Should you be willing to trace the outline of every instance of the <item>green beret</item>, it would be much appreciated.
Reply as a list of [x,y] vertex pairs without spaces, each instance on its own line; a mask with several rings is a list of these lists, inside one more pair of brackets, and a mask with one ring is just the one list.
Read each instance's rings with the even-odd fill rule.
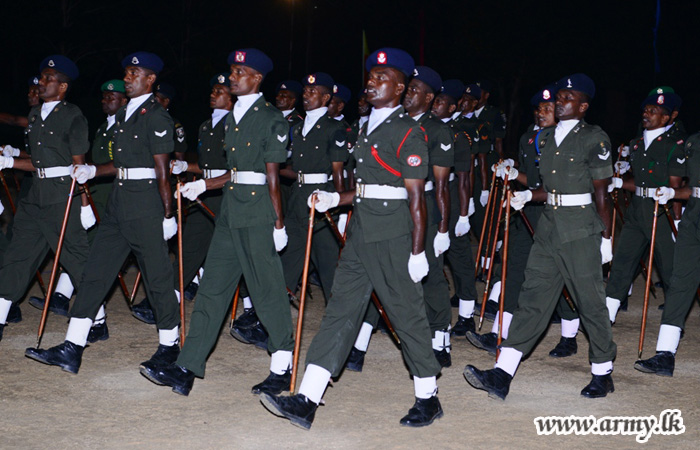
[[114,92],[125,93],[124,81],[119,79],[113,79],[103,83],[101,87],[101,91],[110,91]]

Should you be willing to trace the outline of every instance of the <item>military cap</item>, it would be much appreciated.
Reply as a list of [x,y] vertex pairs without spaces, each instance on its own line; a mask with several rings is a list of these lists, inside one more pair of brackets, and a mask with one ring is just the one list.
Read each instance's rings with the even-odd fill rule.
[[28,86],[30,87],[34,86],[38,86],[39,82],[39,76],[33,76],[28,79]]
[[41,63],[39,68],[40,72],[47,68],[51,68],[64,74],[71,80],[75,80],[79,75],[79,71],[75,63],[68,58],[62,55],[52,55],[45,58]]
[[583,73],[577,73],[563,78],[558,81],[557,84],[558,89],[568,89],[584,93],[592,99],[595,94],[595,85],[592,79]]
[[535,107],[541,103],[554,102],[556,101],[556,85],[547,85],[540,91],[531,98],[531,104]]
[[664,108],[669,113],[674,111],[677,107],[676,103],[678,96],[673,93],[663,93],[659,94],[653,93],[655,94],[650,95],[642,102],[641,107],[643,108],[647,105],[655,105]]
[[228,57],[228,64],[232,65],[233,64],[247,66],[259,72],[264,76],[273,69],[273,62],[266,54],[259,50],[254,48],[247,48],[236,50],[230,53]]
[[302,81],[303,86],[323,86],[328,88],[331,93],[334,91],[335,83],[333,79],[329,74],[322,72],[316,72],[306,76]]
[[101,91],[109,91],[114,92],[125,93],[125,85],[123,80],[119,79],[114,79],[106,82],[101,85]]
[[471,85],[467,85],[465,89],[464,94],[467,94],[471,96],[476,100],[480,100],[482,95],[482,89],[476,84],[469,84]]
[[213,87],[218,84],[230,87],[229,73],[220,73],[216,75],[211,78],[210,82],[210,86]]
[[651,96],[657,94],[662,94],[675,93],[675,91],[672,87],[668,86],[658,86],[649,91],[648,96]]
[[156,86],[155,93],[167,98],[173,101],[176,95],[175,87],[168,83],[162,82]]
[[293,80],[284,80],[277,85],[275,93],[278,93],[282,90],[287,90],[295,93],[298,98],[302,95],[303,89],[302,85],[298,82]]
[[447,95],[451,97],[455,100],[459,100],[462,96],[466,88],[463,82],[457,79],[449,79],[444,81],[440,93]]
[[434,93],[438,93],[442,86],[442,80],[439,74],[434,70],[429,67],[425,66],[416,66],[412,77],[421,81],[427,85],[432,89]]
[[351,90],[347,86],[340,84],[336,84],[333,89],[333,95],[341,99],[345,103],[349,103],[351,96]]
[[384,66],[393,68],[400,71],[406,76],[408,77],[412,75],[415,68],[415,63],[413,58],[406,52],[399,49],[386,47],[375,51],[368,57],[365,63],[366,70],[368,71],[377,66]]
[[491,92],[493,87],[493,85],[489,80],[483,79],[479,80],[474,83],[475,84],[481,89],[481,91]]
[[153,53],[143,51],[139,51],[126,56],[121,63],[123,68],[131,66],[140,67],[151,70],[157,75],[160,73],[163,68],[164,64],[161,58]]

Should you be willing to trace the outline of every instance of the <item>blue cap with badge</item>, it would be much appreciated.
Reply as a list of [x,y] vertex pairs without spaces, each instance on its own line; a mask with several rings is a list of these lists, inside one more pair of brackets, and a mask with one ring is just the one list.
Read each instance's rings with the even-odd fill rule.
[[264,76],[268,74],[273,68],[273,61],[263,52],[254,48],[247,48],[236,50],[230,53],[227,60],[229,65],[241,65],[249,67],[259,72]]
[[479,80],[474,83],[475,84],[481,89],[481,91],[491,92],[493,87],[493,85],[490,80],[483,79]]
[[41,63],[39,68],[40,72],[47,68],[53,69],[66,75],[71,80],[75,80],[79,75],[79,71],[75,63],[70,59],[62,55],[52,55],[45,58]]
[[143,51],[139,51],[126,56],[121,63],[123,68],[126,68],[130,66],[141,67],[152,71],[157,75],[162,71],[164,64],[160,57],[153,53]]
[[333,91],[333,95],[341,99],[345,103],[349,103],[352,96],[351,91],[347,86],[340,84],[335,84]]
[[480,101],[482,94],[482,89],[476,84],[469,84],[471,85],[467,85],[465,89],[464,94],[469,95],[475,99]]
[[168,83],[162,82],[157,85],[155,90],[155,94],[159,94],[164,97],[170,99],[172,102],[176,96],[176,91],[174,86]]
[[537,107],[541,103],[556,102],[556,96],[557,88],[555,84],[551,84],[546,86],[540,91],[531,98],[531,106]]
[[583,73],[578,73],[564,77],[557,82],[557,86],[559,90],[568,89],[584,93],[593,100],[595,93],[595,85],[592,79]]
[[301,97],[303,90],[303,86],[299,82],[292,80],[284,80],[277,85],[276,89],[276,93],[278,93],[282,90],[287,90],[295,93],[297,97]]
[[679,97],[674,93],[670,92],[668,93],[654,94],[649,96],[642,102],[641,107],[643,108],[648,105],[655,105],[664,108],[669,114],[675,110],[680,106],[677,104]]
[[329,89],[330,93],[333,93],[334,89],[335,83],[333,79],[329,74],[322,72],[316,72],[308,75],[303,79],[302,84],[306,86],[323,86]]
[[228,73],[220,73],[216,75],[211,78],[210,82],[210,86],[213,87],[218,84],[230,87],[230,81],[228,77]]
[[430,87],[433,91],[433,93],[438,93],[442,87],[443,84],[442,79],[438,73],[430,67],[424,66],[416,66],[413,74],[413,78],[421,81]]
[[398,70],[408,77],[412,75],[415,68],[415,63],[413,58],[406,52],[400,49],[386,47],[375,51],[368,57],[365,63],[365,67],[367,71],[371,71],[372,68],[379,66],[383,66],[392,68]]
[[440,93],[452,97],[455,101],[460,99],[465,91],[466,87],[463,82],[457,79],[449,79],[444,81]]

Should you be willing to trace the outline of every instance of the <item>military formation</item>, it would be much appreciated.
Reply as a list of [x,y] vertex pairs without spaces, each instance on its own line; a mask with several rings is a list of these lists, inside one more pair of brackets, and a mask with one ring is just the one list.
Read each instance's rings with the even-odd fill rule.
[[[443,415],[436,382],[442,368],[452,366],[451,348],[456,338],[497,356],[494,368],[483,370],[467,364],[463,373],[469,385],[503,401],[522,358],[528,355],[555,316],[561,324],[561,340],[549,355],[560,359],[578,352],[577,333],[582,326],[588,337],[592,378],[580,395],[597,399],[615,391],[612,375],[617,349],[612,335],[618,310],[625,309],[636,276],[646,276],[645,309],[653,266],[657,269],[666,298],[654,357],[635,362],[638,371],[672,377],[685,319],[698,291],[700,188],[700,133],[689,137],[678,117],[682,98],[668,86],[656,87],[642,100],[639,136],[615,149],[604,130],[584,120],[597,92],[594,81],[583,73],[571,74],[546,86],[531,98],[533,122],[521,137],[517,151],[504,148],[507,117],[488,102],[493,87],[487,79],[471,83],[442,78],[435,69],[418,65],[403,49],[381,48],[366,58],[367,83],[357,95],[357,120],[349,124],[345,117],[355,105],[351,90],[323,71],[276,84],[274,106],[260,89],[274,63],[261,49],[245,48],[230,52],[227,72],[214,74],[209,82],[211,115],[199,125],[196,152],[188,152],[184,126],[168,112],[176,97],[176,88],[158,79],[165,66],[160,56],[140,50],[123,58],[124,78],[105,81],[101,86],[104,121],[89,144],[88,124],[79,107],[66,100],[79,72],[75,63],[63,55],[50,55],[39,64],[40,75],[29,80],[27,118],[0,114],[1,122],[25,128],[25,148],[3,145],[0,167],[5,174],[24,172],[14,197],[5,180],[1,208],[11,206],[13,218],[0,238],[0,340],[22,316],[18,304],[36,277],[42,284],[40,267],[50,251],[59,255],[48,298],[31,297],[29,304],[70,318],[64,342],[51,348],[27,348],[26,357],[77,374],[87,344],[109,339],[105,301],[130,257],[135,260],[147,297],[131,307],[133,316],[158,328],[156,352],[138,368],[147,379],[186,397],[204,370],[232,304],[242,298],[243,312],[231,325],[231,335],[240,342],[256,345],[270,354],[269,373],[251,389],[268,411],[308,430],[330,380],[345,370],[362,371],[373,331],[384,327],[395,335],[414,385],[415,402],[399,423],[408,427],[426,426]],[[291,308],[311,271],[326,301],[319,331],[310,344],[299,389],[294,393],[295,345]],[[182,301],[195,299],[185,339]],[[174,259],[168,242],[179,232],[182,244]],[[484,317],[493,320],[491,332],[476,332]],[[476,280],[485,282],[481,305]]]

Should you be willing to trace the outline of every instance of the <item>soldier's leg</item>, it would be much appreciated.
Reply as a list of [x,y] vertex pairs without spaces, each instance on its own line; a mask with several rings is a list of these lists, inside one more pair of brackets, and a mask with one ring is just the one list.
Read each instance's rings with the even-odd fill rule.
[[436,257],[434,251],[433,241],[438,232],[438,224],[429,224],[426,231],[426,241],[425,250],[429,266],[429,273],[422,281],[425,310],[432,336],[432,347],[442,367],[449,367],[451,363],[451,345],[450,341],[451,309],[448,284],[443,271],[443,255]]
[[319,275],[327,304],[331,294],[333,281],[338,261],[338,256],[340,248],[338,241],[328,225],[324,223],[314,231],[312,241],[312,252],[313,262]]
[[[182,251],[183,267],[183,275],[184,285],[187,286],[195,277],[202,266],[208,250],[213,234],[215,225],[214,220],[198,208],[191,210],[183,229],[183,247]],[[175,289],[179,291],[179,262],[177,257],[173,264],[174,282]]]
[[[66,228],[60,259],[60,264],[64,268],[71,278],[72,283],[75,289],[78,289],[84,268],[90,249],[87,238],[87,234],[82,226],[80,218],[80,203],[75,201],[71,205],[71,210]],[[51,207],[55,210],[51,216],[59,219],[50,222],[46,221],[42,223],[42,231],[51,248],[55,253],[61,229],[63,214],[66,206],[58,204]]]
[[283,269],[285,286],[293,292],[295,292],[303,270],[307,229],[300,223],[294,220],[288,220],[285,224],[287,230],[288,240],[286,248],[281,252],[280,257]]
[[637,270],[640,260],[648,244],[648,233],[643,229],[644,224],[641,224],[635,220],[631,213],[626,216],[626,222],[618,238],[607,286],[605,290],[607,307],[609,311],[609,320],[614,322],[618,310],[622,300],[625,299]]
[[670,225],[665,214],[661,214],[658,219],[657,224],[657,231],[655,241],[654,263],[666,291],[668,290],[672,276],[674,264],[674,254],[676,243],[673,239]]

